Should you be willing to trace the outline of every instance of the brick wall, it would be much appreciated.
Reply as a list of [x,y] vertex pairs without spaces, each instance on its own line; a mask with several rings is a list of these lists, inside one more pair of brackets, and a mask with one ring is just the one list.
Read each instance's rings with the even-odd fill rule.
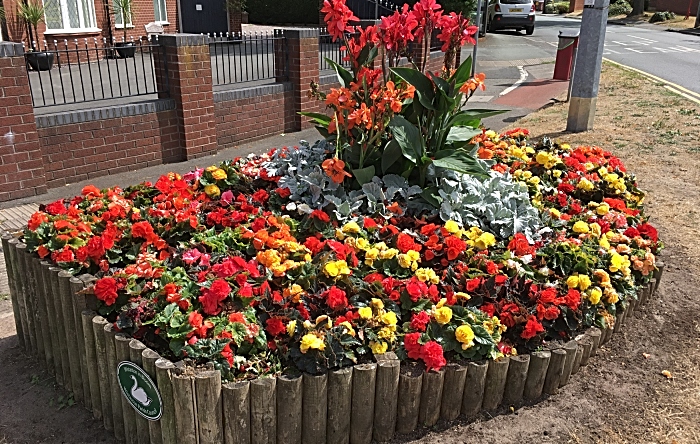
[[160,164],[184,160],[180,147],[175,103],[171,100],[161,100],[137,105],[126,105],[92,110],[41,116],[37,118],[38,133],[47,186],[53,188],[75,182]]
[[0,43],[0,201],[22,198],[46,192],[43,162],[39,148],[37,130],[34,118],[27,78],[24,66],[25,62],[21,45],[10,43]]
[[292,85],[288,83],[247,88],[215,93],[214,98],[217,143],[220,149],[230,147],[240,142],[258,139],[268,136],[293,131],[292,124],[294,120],[293,95]]
[[690,15],[695,15],[698,10],[698,0],[691,0],[689,5],[689,0],[650,0],[650,9],[656,11],[668,11],[673,12],[679,15],[685,16],[690,5]]

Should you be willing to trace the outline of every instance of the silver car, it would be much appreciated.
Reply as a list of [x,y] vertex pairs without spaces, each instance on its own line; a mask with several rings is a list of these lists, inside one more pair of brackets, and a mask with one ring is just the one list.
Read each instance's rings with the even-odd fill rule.
[[505,29],[525,30],[527,35],[533,35],[535,27],[535,6],[533,0],[490,0],[487,11],[487,22],[489,31],[493,31]]

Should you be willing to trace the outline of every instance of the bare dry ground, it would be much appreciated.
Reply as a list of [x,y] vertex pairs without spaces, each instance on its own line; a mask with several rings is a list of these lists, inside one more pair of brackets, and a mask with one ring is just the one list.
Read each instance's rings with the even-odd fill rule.
[[[470,424],[460,424],[447,429],[443,426],[408,437],[398,438],[397,442],[444,444],[471,443],[659,443],[680,444],[700,442],[700,325],[698,321],[700,308],[700,106],[672,94],[668,90],[636,74],[606,64],[603,71],[595,130],[578,134],[565,134],[567,104],[556,104],[526,117],[514,125],[529,128],[536,137],[547,136],[573,144],[599,145],[619,155],[631,171],[636,172],[641,187],[648,191],[648,211],[667,246],[662,257],[667,264],[657,304],[645,308],[584,368],[559,393],[535,405],[502,412],[494,417],[485,416]],[[9,300],[0,300],[0,426],[0,443],[113,443],[111,436],[78,405],[69,406],[70,398],[42,373],[37,363],[22,355],[17,345]],[[670,371],[674,378],[668,379],[660,374],[664,370]]]

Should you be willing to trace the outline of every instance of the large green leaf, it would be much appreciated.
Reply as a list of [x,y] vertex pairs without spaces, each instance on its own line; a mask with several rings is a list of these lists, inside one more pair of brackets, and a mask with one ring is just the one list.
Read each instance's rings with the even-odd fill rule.
[[327,63],[336,71],[341,86],[346,87],[350,87],[351,82],[353,82],[353,75],[347,70],[332,60],[328,58],[324,58]]
[[396,139],[392,139],[392,140],[388,142],[383,151],[381,163],[382,171],[385,174],[402,156],[402,151]]
[[418,128],[401,116],[395,116],[391,121],[389,125],[396,141],[401,149],[404,156],[415,164],[423,157],[422,139]]
[[481,130],[477,128],[465,127],[457,126],[453,126],[450,130],[447,137],[447,143],[456,142],[467,142],[471,140],[474,136],[481,134]]
[[460,85],[467,81],[471,77],[472,61],[472,57],[470,54],[460,65],[451,77],[449,82],[455,82],[455,85]]
[[309,117],[313,123],[320,125],[327,128],[330,123],[332,118],[328,115],[319,113],[311,112],[300,112],[299,114],[306,117]]
[[375,168],[372,164],[371,166],[360,169],[353,169],[352,171],[353,175],[356,179],[360,185],[364,185],[365,183],[369,183],[375,175]]
[[439,152],[438,152],[433,162],[435,166],[475,176],[484,177],[488,174],[479,161],[464,150],[444,150]]
[[420,102],[424,107],[434,111],[433,100],[435,95],[434,91],[433,84],[429,78],[416,69],[396,67],[390,69],[392,73],[413,86],[414,86]]

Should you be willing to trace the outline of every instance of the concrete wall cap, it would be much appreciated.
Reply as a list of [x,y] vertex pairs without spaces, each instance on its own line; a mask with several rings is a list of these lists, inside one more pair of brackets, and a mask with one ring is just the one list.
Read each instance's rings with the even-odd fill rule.
[[21,43],[5,42],[0,42],[0,58],[20,56],[24,55],[24,48]]
[[135,104],[118,105],[93,109],[68,112],[60,112],[53,114],[47,114],[36,116],[36,122],[37,128],[46,128],[70,124],[125,117],[154,113],[176,109],[174,99],[157,99],[151,101]]
[[163,34],[159,35],[158,40],[163,46],[170,47],[202,46],[209,44],[209,37],[205,35],[177,33],[178,34]]

